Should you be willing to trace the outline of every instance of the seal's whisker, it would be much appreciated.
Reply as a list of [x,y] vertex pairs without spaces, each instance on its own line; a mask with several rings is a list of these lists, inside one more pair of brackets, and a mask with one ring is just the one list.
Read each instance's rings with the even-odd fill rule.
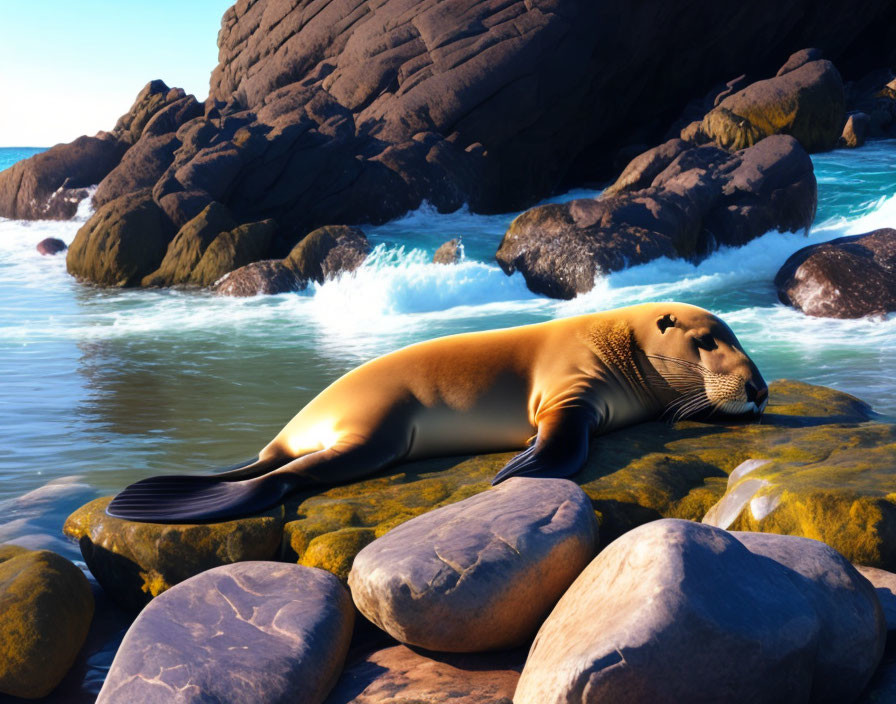
[[695,398],[689,399],[688,402],[680,406],[677,411],[675,416],[676,420],[682,420],[693,415],[706,408],[714,405],[704,393]]

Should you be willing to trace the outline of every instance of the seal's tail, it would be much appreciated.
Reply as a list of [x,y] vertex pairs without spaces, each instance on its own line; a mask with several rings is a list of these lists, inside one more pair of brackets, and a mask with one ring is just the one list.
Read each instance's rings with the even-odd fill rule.
[[[135,521],[169,523],[220,520],[260,512],[278,503],[295,488],[299,478],[292,474],[273,472],[262,476],[239,480],[238,474],[197,476],[193,475],[158,476],[142,480],[129,486],[117,495],[105,510],[114,517]],[[238,468],[235,472],[245,471]]]

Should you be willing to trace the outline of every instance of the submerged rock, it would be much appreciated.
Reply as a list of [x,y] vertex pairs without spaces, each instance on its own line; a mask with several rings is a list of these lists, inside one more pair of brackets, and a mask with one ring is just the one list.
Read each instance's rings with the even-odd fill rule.
[[751,148],[732,154],[713,146],[689,147],[681,140],[673,140],[640,156],[624,171],[619,180],[597,199],[582,199],[534,207],[514,219],[504,236],[495,257],[507,275],[520,271],[531,291],[566,300],[591,289],[597,276],[663,257],[697,259],[722,245],[739,246],[771,230],[792,231],[808,230],[815,216],[817,188],[811,161],[795,139],[783,135],[769,137]]
[[324,571],[283,563],[249,562],[213,568],[176,586],[147,606],[133,623],[119,649],[97,700],[98,704],[193,702],[251,702],[261,704],[321,703],[341,672],[351,637],[355,614],[348,594],[336,578]]
[[518,650],[495,653],[465,654],[422,653],[400,645],[372,652],[348,665],[325,704],[380,704],[389,703],[440,704],[510,704],[525,658],[525,651]]
[[275,556],[280,542],[283,510],[279,507],[255,516],[223,522],[203,524],[158,524],[127,521],[109,516],[105,511],[112,498],[101,498],[86,504],[67,518],[63,530],[66,535],[78,541],[83,556],[91,572],[107,593],[128,609],[140,609],[153,598],[178,583],[211,568],[240,561],[267,560]]
[[[514,697],[515,704],[569,702],[710,702],[851,701],[857,697],[880,659],[882,642],[880,611],[872,589],[840,556],[820,544],[799,555],[809,542],[785,536],[761,536],[756,542],[711,527],[681,520],[661,520],[636,528],[604,549],[564,595],[539,632],[528,657]],[[846,660],[829,667],[836,656]]]
[[598,525],[588,496],[570,480],[512,478],[497,487],[409,520],[363,548],[355,557],[348,581],[356,607],[370,620],[401,642],[443,652],[477,652],[521,646],[533,635],[551,608],[597,551]]
[[307,281],[301,278],[280,260],[264,260],[246,265],[226,274],[213,285],[214,292],[223,295],[238,297],[249,297],[257,295],[271,295],[304,289],[307,285]]
[[67,249],[65,242],[57,238],[51,238],[42,239],[36,246],[37,251],[42,255],[54,255]]
[[0,546],[0,670],[0,694],[29,698],[39,698],[47,695],[57,686],[72,665],[87,635],[94,609],[94,600],[87,580],[79,569],[68,560],[47,550],[33,551],[10,545]]
[[[806,492],[809,509],[790,519],[785,511],[771,529],[812,537],[822,537],[854,561],[894,570],[892,517],[896,499],[879,488],[894,485],[894,425],[877,418],[866,404],[842,392],[797,382],[781,381],[770,383],[770,404],[760,424],[646,422],[605,435],[595,442],[583,471],[572,478],[588,495],[600,518],[602,541],[609,541],[643,523],[667,516],[699,520],[725,495],[728,475],[747,459],[765,458],[796,473],[801,465],[834,479],[818,486],[820,493]],[[500,453],[463,458],[447,457],[403,464],[349,484],[324,487],[289,497],[282,520],[280,512],[235,522],[194,526],[167,526],[126,522],[104,515],[109,499],[93,502],[71,516],[66,524],[66,534],[81,540],[82,550],[100,582],[121,600],[139,606],[171,584],[211,566],[240,559],[271,559],[256,548],[262,544],[275,551],[282,532],[280,559],[325,569],[346,580],[355,556],[366,545],[411,518],[489,490],[491,479],[515,453]]]
[[776,275],[774,282],[782,302],[812,316],[842,318],[855,318],[872,315],[882,315],[896,310],[896,229],[881,229],[870,233],[837,238],[827,242],[806,247],[791,255]]
[[457,263],[462,259],[463,253],[463,247],[460,238],[455,238],[441,244],[437,249],[433,256],[432,262],[438,264],[443,264],[448,265]]

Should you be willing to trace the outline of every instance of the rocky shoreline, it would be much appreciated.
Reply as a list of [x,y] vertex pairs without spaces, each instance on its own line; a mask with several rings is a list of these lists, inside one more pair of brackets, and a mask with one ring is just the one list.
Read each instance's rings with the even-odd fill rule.
[[[362,481],[303,494],[264,514],[223,523],[172,525],[127,522],[104,514],[109,499],[94,500],[71,515],[65,526],[103,590],[137,618],[117,654],[99,701],[169,701],[175,686],[185,702],[215,696],[230,701],[294,701],[297,691],[307,692],[304,702],[379,702],[400,694],[435,703],[449,682],[458,702],[542,701],[546,687],[566,702],[580,686],[554,680],[567,669],[557,660],[575,643],[595,648],[593,675],[614,701],[655,702],[647,683],[660,681],[682,701],[701,701],[717,688],[734,686],[767,702],[790,690],[794,701],[827,701],[819,693],[835,686],[820,683],[836,672],[837,701],[874,702],[873,688],[858,698],[873,674],[886,686],[892,655],[882,656],[887,632],[896,634],[896,502],[892,493],[896,427],[848,394],[796,382],[775,382],[763,424],[647,423],[605,436],[576,481],[519,479],[491,488],[488,482],[508,454],[410,463]],[[648,659],[626,655],[624,672],[597,652],[635,646],[634,633],[643,633],[657,651]],[[663,584],[667,612],[644,612],[626,579],[640,585]],[[705,675],[687,677],[652,669],[675,653]],[[51,639],[70,663],[87,634],[84,626],[72,637]],[[754,659],[732,634],[766,643],[771,660]],[[0,689],[36,697],[53,686],[44,667],[40,689],[9,688],[15,668]],[[14,581],[0,590],[0,601],[9,604],[23,598]],[[563,638],[569,623],[596,629],[591,637]],[[694,632],[686,613],[717,613]],[[622,617],[616,632],[594,620],[597,613]],[[713,660],[713,637],[728,643],[723,660]],[[672,590],[679,568],[694,577]],[[43,555],[9,547],[20,561]],[[59,600],[31,587],[29,598]],[[600,607],[580,605],[581,598],[602,600]],[[775,608],[787,608],[787,618],[770,618]],[[745,599],[757,609],[753,617],[743,610]],[[804,643],[797,647],[791,624]],[[680,642],[701,635],[691,647]],[[603,601],[622,599],[610,609]]]

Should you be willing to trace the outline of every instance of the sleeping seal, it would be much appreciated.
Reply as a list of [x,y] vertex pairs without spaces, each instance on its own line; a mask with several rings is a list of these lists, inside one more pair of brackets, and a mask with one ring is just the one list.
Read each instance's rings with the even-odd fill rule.
[[727,325],[707,310],[680,303],[651,303],[520,327],[455,335],[415,344],[365,363],[341,377],[305,406],[250,463],[220,474],[151,477],[128,487],[109,504],[108,514],[131,520],[174,522],[221,519],[263,510],[281,501],[285,495],[300,488],[348,481],[403,461],[435,456],[491,452],[525,448],[496,475],[494,484],[514,475],[561,478],[576,474],[586,462],[590,437],[664,415],[674,420],[712,413],[758,417],[767,405],[768,386]]

